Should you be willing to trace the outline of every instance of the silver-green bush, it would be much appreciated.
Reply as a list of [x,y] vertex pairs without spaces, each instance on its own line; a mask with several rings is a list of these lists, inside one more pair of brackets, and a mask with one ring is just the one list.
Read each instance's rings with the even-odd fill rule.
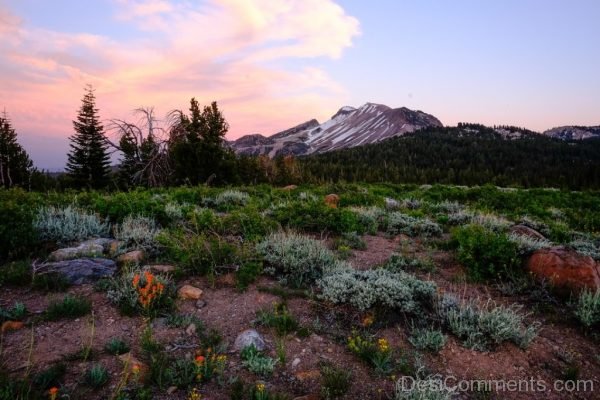
[[600,261],[600,244],[596,243],[592,238],[579,237],[569,243],[569,246],[573,248],[582,255],[589,256],[598,261]]
[[101,221],[99,217],[85,210],[70,205],[63,208],[51,206],[40,208],[34,220],[34,228],[37,232],[41,240],[57,242],[62,245],[95,237],[100,237],[107,236],[109,229],[109,224]]
[[217,206],[242,206],[248,203],[250,197],[247,193],[237,190],[226,190],[217,195],[214,201]]
[[426,351],[430,351],[436,353],[440,351],[444,346],[446,342],[446,336],[439,329],[427,328],[414,328],[411,333],[409,340],[412,345],[419,350]]
[[142,249],[150,253],[156,252],[158,247],[157,237],[160,231],[155,222],[152,218],[141,216],[132,216],[130,215],[125,218],[121,224],[114,227],[114,237],[121,242],[121,250],[125,251],[133,249]]
[[508,237],[510,241],[516,244],[518,248],[518,253],[521,255],[526,255],[543,248],[547,248],[552,246],[552,242],[546,239],[536,238],[524,235],[520,235],[515,233],[511,233]]
[[414,312],[420,309],[422,305],[431,302],[436,291],[435,283],[420,280],[413,275],[402,271],[392,272],[386,269],[380,269],[360,271],[348,269],[336,271],[327,275],[319,281],[318,285],[322,291],[320,297],[335,304],[348,303],[362,310],[366,310],[376,305],[393,308],[403,312]]
[[576,306],[575,314],[585,327],[590,327],[599,323],[600,323],[600,289],[595,292],[589,291],[583,291],[579,296]]
[[351,210],[357,215],[359,224],[365,227],[365,231],[372,234],[376,234],[383,222],[383,220],[386,214],[385,210],[379,207],[374,206],[370,207],[352,207]]
[[291,232],[277,232],[268,236],[256,246],[257,252],[263,256],[268,265],[264,272],[280,277],[283,282],[296,287],[300,287],[311,283],[328,273],[339,268],[344,268],[348,265],[337,259],[334,253],[326,247],[319,241],[306,236]]
[[494,214],[484,213],[477,213],[472,217],[470,222],[473,224],[480,225],[486,228],[495,232],[500,232],[505,230],[513,224],[502,216],[498,216]]
[[453,398],[456,391],[454,388],[450,388],[445,385],[441,376],[437,375],[424,376],[425,374],[420,370],[418,370],[415,379],[411,378],[403,385],[399,380],[396,384],[394,395],[394,400],[450,400]]
[[441,227],[436,223],[426,218],[418,218],[399,212],[393,212],[388,215],[387,226],[387,231],[389,235],[404,234],[411,236],[420,235],[426,237],[439,236],[443,233]]

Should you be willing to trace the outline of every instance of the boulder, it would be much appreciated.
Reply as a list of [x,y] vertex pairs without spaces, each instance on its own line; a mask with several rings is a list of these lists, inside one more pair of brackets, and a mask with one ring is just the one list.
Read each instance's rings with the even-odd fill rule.
[[331,208],[337,208],[340,200],[340,197],[336,194],[329,194],[325,196],[325,204]]
[[521,224],[516,224],[518,225],[513,225],[510,229],[510,233],[531,238],[534,239],[543,240],[547,239],[541,233],[534,229],[528,226]]
[[239,334],[235,340],[233,350],[238,352],[247,347],[253,345],[260,351],[264,350],[266,346],[264,340],[260,334],[256,330],[252,329],[247,329]]
[[67,248],[59,249],[53,252],[49,256],[49,260],[54,261],[63,261],[86,257],[101,257],[104,252],[103,246],[97,244],[89,243],[83,243],[75,247],[71,247]]
[[147,265],[142,268],[144,269],[149,269],[151,272],[156,273],[161,273],[165,274],[172,273],[176,270],[176,267],[172,265]]
[[591,257],[582,255],[571,249],[559,246],[537,250],[528,260],[526,266],[527,270],[539,280],[544,280],[559,291],[567,293],[573,292],[577,293],[587,289],[595,291],[600,288],[600,267]]
[[198,288],[191,285],[184,285],[178,290],[178,294],[179,298],[186,300],[190,299],[191,300],[198,300],[202,296],[203,292],[202,290]]
[[117,269],[115,261],[102,258],[83,258],[77,259],[45,263],[37,268],[42,272],[54,272],[63,275],[72,285],[79,285],[94,282],[101,278],[110,277],[114,275]]
[[145,257],[143,250],[135,250],[120,255],[117,259],[117,262],[122,265],[125,264],[138,264],[142,263]]

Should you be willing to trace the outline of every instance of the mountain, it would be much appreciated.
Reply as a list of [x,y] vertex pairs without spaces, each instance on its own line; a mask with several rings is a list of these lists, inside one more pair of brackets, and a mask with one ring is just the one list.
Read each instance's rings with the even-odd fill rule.
[[271,157],[291,154],[298,155],[322,153],[330,151],[379,142],[392,137],[399,136],[421,129],[431,127],[443,127],[442,123],[432,115],[419,111],[411,110],[405,107],[393,109],[384,105],[371,103],[367,103],[358,108],[344,106],[328,120],[321,124],[317,120],[313,119],[269,137],[258,134],[244,136],[229,143],[237,153],[247,155],[267,155]]
[[600,138],[600,126],[564,126],[560,127],[555,127],[542,133],[545,135],[554,138],[565,140],[582,140],[594,138]]

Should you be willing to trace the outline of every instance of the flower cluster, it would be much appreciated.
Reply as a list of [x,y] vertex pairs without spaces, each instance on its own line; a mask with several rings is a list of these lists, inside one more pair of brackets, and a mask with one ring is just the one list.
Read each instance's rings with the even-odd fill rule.
[[354,334],[348,338],[348,346],[349,350],[374,368],[379,374],[387,374],[391,372],[392,368],[392,359],[393,353],[388,341],[384,338],[381,338],[376,341],[363,338],[360,335]]
[[218,354],[209,347],[204,354],[198,354],[195,358],[194,363],[195,367],[196,379],[199,382],[204,382],[209,381],[212,377],[221,375],[225,368],[227,357],[223,354]]
[[58,393],[59,389],[56,387],[51,387],[48,392],[50,400],[56,400]]
[[267,400],[269,397],[268,390],[267,392],[266,387],[264,383],[257,383],[255,386],[254,391],[253,400]]
[[199,400],[201,399],[201,395],[198,389],[196,388],[194,388],[188,393],[187,400]]
[[148,271],[144,271],[142,274],[136,273],[133,277],[132,284],[138,294],[138,300],[142,307],[147,310],[150,309],[154,301],[161,296],[164,290],[164,284],[159,281],[153,274]]

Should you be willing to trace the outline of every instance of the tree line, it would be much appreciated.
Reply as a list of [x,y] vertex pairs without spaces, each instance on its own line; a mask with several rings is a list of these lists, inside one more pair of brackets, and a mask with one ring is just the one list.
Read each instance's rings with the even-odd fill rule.
[[[114,119],[104,125],[99,116],[94,89],[88,85],[73,124],[66,173],[53,176],[36,169],[26,152],[17,142],[17,134],[5,112],[0,118],[0,185],[6,188],[18,186],[33,190],[63,189],[67,188],[125,190],[137,187],[154,187],[203,184],[222,185],[268,183],[281,186],[295,183],[378,182],[405,183],[441,183],[465,185],[495,184],[501,186],[542,187],[561,187],[575,189],[600,189],[600,140],[566,142],[545,137],[522,128],[500,127],[523,134],[520,140],[506,140],[493,129],[482,125],[461,123],[456,127],[433,127],[379,143],[297,158],[290,156],[274,158],[236,155],[224,138],[230,127],[216,102],[203,106],[193,97],[188,111],[173,110],[160,120],[151,107],[134,110],[133,121]],[[121,155],[117,167],[111,166],[111,155],[114,151]]]

